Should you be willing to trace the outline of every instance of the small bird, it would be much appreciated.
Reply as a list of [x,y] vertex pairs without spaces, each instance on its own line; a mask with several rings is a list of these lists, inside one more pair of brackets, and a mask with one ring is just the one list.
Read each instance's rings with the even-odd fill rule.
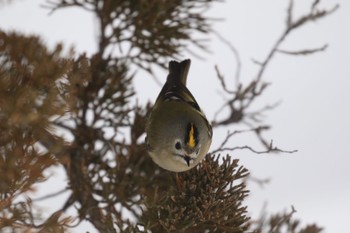
[[169,73],[166,82],[157,98],[156,102],[151,110],[146,123],[146,141],[148,153],[156,164],[167,170],[175,172],[181,172],[186,171],[194,167],[201,161],[208,151],[212,140],[212,128],[198,104],[193,96],[186,86],[187,77],[190,67],[191,61],[188,59],[181,62],[173,61],[169,61]]

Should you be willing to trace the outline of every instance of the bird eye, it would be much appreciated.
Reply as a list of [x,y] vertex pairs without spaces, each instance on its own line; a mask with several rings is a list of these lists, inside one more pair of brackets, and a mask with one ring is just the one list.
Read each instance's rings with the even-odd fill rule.
[[181,148],[181,143],[179,141],[175,143],[175,149],[180,150]]

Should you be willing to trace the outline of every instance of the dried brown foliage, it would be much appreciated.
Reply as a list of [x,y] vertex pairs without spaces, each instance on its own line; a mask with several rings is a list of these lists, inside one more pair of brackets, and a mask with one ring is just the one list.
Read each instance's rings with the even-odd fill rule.
[[[134,66],[152,72],[152,65],[164,66],[170,58],[179,57],[189,44],[204,48],[201,40],[194,39],[191,34],[196,31],[204,35],[211,32],[211,21],[202,14],[215,1],[183,0],[126,1],[112,0],[51,0],[46,4],[53,12],[62,8],[79,7],[94,13],[100,25],[99,49],[93,56],[87,57],[83,54],[62,54],[62,44],[51,51],[36,36],[26,36],[13,32],[0,32],[0,231],[19,232],[63,232],[83,221],[88,221],[100,232],[249,232],[282,232],[284,225],[293,230],[296,223],[282,215],[276,215],[267,222],[262,220],[257,224],[249,220],[243,201],[248,194],[244,181],[249,172],[229,156],[210,155],[197,167],[186,173],[176,174],[165,171],[156,166],[147,155],[143,141],[144,125],[149,106],[140,106],[130,101],[135,94],[132,84],[133,74],[130,67]],[[298,19],[292,19],[292,0],[288,12],[287,29],[263,62],[256,78],[248,85],[241,84],[238,71],[236,76],[237,84],[231,91],[218,69],[218,77],[229,100],[223,107],[232,110],[229,117],[214,121],[214,126],[229,126],[235,123],[245,123],[247,118],[256,123],[256,117],[264,111],[274,107],[265,107],[259,112],[249,113],[248,108],[266,89],[268,85],[262,78],[263,72],[275,53],[305,55],[324,50],[325,47],[294,52],[280,49],[280,45],[289,32],[308,22],[324,17],[335,10],[318,10],[319,1],[315,1],[309,14]],[[67,175],[67,186],[61,188],[72,192],[62,207],[44,219],[35,208],[35,201],[27,196],[33,191],[33,185],[45,181],[44,170],[58,164],[63,165]],[[263,138],[261,132],[268,130],[269,126],[249,123],[250,129],[231,132],[216,153],[226,150],[249,149],[256,153],[266,153],[274,151],[289,152],[277,148]],[[266,146],[266,151],[257,151],[249,147],[225,147],[231,137],[244,132],[254,132]],[[301,233],[317,233],[321,230],[314,225],[297,231]],[[77,216],[66,216],[65,211],[69,208],[76,208]],[[54,198],[60,192],[43,198]],[[68,141],[64,134],[71,135]]]
[[274,214],[267,217],[267,215],[265,212],[258,221],[251,223],[254,229],[254,233],[261,233],[265,232],[274,233],[278,233],[282,232],[289,233],[319,233],[323,231],[323,229],[314,224],[310,224],[302,227],[300,221],[293,218],[293,216],[296,211],[292,205],[291,211],[282,213]]
[[238,166],[238,160],[233,160],[227,155],[221,164],[218,156],[213,157],[207,156],[205,160],[195,169],[190,170],[189,172],[177,174],[175,178],[176,186],[171,186],[164,192],[157,192],[152,196],[147,196],[145,202],[146,210],[141,218],[141,220],[145,228],[157,232],[244,232],[248,227],[247,221],[250,219],[246,216],[246,207],[242,206],[242,200],[249,194],[241,180],[248,175],[248,171],[244,168]]
[[70,64],[60,58],[61,46],[57,46],[54,51],[48,51],[37,37],[26,37],[11,33],[0,32],[0,101],[0,167],[1,171],[0,188],[0,200],[1,217],[0,226],[13,225],[21,227],[33,224],[32,201],[29,199],[13,204],[14,199],[31,190],[33,184],[44,181],[43,170],[57,163],[57,159],[49,152],[39,152],[35,145],[44,130],[50,126],[50,117],[63,114],[65,108],[65,104],[58,87],[55,83],[59,83],[61,78],[65,75]]

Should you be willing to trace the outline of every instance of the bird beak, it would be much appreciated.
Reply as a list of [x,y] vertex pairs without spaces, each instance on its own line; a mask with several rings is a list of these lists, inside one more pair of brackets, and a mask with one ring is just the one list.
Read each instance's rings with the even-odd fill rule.
[[188,166],[189,168],[190,166],[190,162],[192,158],[188,156],[185,156],[183,157],[186,162]]

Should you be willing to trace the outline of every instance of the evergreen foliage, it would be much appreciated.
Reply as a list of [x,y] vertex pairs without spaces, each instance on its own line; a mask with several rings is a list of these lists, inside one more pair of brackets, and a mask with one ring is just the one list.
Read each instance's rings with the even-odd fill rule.
[[[0,231],[15,232],[65,232],[81,221],[88,221],[100,232],[281,232],[318,233],[322,230],[314,224],[301,228],[298,221],[292,219],[292,214],[278,214],[269,218],[264,216],[258,221],[252,221],[243,202],[249,193],[245,185],[249,172],[228,154],[208,154],[201,164],[188,172],[176,174],[164,170],[155,165],[146,152],[142,137],[149,107],[131,104],[131,98],[136,94],[132,85],[133,74],[130,67],[134,66],[152,73],[153,65],[165,67],[170,58],[177,58],[192,45],[205,49],[202,40],[192,38],[194,32],[201,33],[203,37],[212,32],[212,21],[202,14],[216,1],[206,0],[162,0],[140,1],[108,0],[53,0],[47,2],[47,7],[54,11],[65,8],[78,7],[94,13],[99,24],[99,49],[92,57],[72,52],[63,55],[63,45],[59,44],[50,51],[38,36],[23,35],[18,32],[0,32]],[[34,184],[45,182],[44,170],[58,165],[62,166],[67,173],[67,186],[62,188],[72,193],[63,206],[48,218],[43,218],[35,208],[35,201],[29,198]],[[249,104],[265,90],[266,85],[260,76],[246,87],[237,86],[237,91],[229,92],[218,70],[218,76],[227,94],[240,94],[227,107],[235,101],[249,100]],[[214,126],[238,123],[247,117],[246,108],[239,110],[239,117],[214,122]],[[289,22],[293,30],[309,20],[320,18],[334,11],[330,10],[318,15],[313,11],[314,17],[302,21]],[[67,216],[66,209],[75,207],[79,216]],[[261,140],[260,131],[268,129],[263,126],[252,129]],[[237,130],[227,138],[217,152],[223,151],[229,137],[238,134]],[[266,144],[267,151],[283,151]],[[56,132],[64,132],[70,139]],[[319,1],[314,1],[313,10],[317,5]],[[253,99],[247,96],[254,93]]]

